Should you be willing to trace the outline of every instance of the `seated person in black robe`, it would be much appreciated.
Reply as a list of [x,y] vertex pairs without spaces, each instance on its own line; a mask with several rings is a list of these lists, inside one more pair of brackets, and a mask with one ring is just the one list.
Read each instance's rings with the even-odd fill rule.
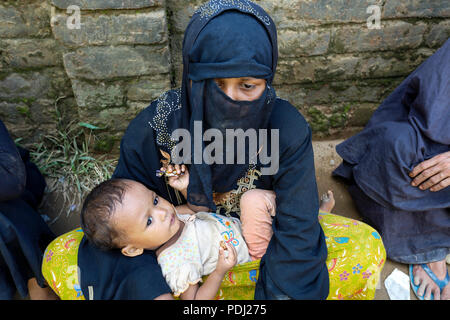
[[343,159],[343,163],[334,171],[335,175],[346,179],[350,184],[349,191],[363,217],[381,233],[387,252],[388,258],[401,263],[409,264],[412,281],[416,284],[413,288],[419,298],[434,299],[450,299],[450,286],[445,260],[450,251],[450,39],[445,44],[408,76],[392,94],[388,96],[375,112],[364,130],[336,147],[338,153]]
[[46,247],[55,237],[40,215],[36,210],[42,199],[46,183],[38,169],[29,159],[29,151],[15,145],[2,121],[0,121],[0,300],[12,300],[17,290],[23,299],[28,296],[32,299],[53,299],[57,297],[46,284],[41,272],[42,257]]

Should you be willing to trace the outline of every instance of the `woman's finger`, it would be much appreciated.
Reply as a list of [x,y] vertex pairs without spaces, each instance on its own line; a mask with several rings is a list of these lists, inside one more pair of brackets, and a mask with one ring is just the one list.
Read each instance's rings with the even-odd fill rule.
[[423,171],[433,166],[442,161],[447,161],[450,156],[450,152],[444,152],[446,153],[439,154],[429,159],[422,162],[415,167],[413,169],[410,173],[410,177],[415,177]]
[[178,178],[178,176],[171,176],[167,178],[169,179],[168,180],[169,184],[174,184]]
[[415,177],[423,171],[433,166],[439,162],[439,160],[438,156],[436,156],[428,160],[422,162],[415,167],[413,169],[410,173],[410,177]]
[[[416,184],[416,186],[419,185],[420,190],[425,190],[440,185],[440,186],[439,190],[447,186],[445,182],[441,185],[440,184],[448,178],[450,178],[450,163],[447,163],[447,161],[444,161],[430,169],[426,170],[424,174],[428,173],[429,177],[424,182],[420,184]],[[414,181],[411,183],[414,185]]]
[[[411,183],[412,186],[418,186],[428,179],[438,174],[442,168],[438,164],[435,165],[425,170],[415,177]],[[429,187],[432,185],[428,186]],[[423,189],[425,188],[420,188]]]
[[430,191],[435,192],[442,190],[445,188],[450,186],[450,177],[447,178],[441,181],[437,184],[430,188]]

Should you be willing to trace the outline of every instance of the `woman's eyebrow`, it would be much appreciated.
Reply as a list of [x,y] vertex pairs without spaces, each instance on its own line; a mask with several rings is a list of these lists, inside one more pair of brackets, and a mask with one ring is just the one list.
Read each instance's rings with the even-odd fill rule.
[[242,76],[241,81],[257,81],[261,79],[257,78],[247,77],[243,77]]

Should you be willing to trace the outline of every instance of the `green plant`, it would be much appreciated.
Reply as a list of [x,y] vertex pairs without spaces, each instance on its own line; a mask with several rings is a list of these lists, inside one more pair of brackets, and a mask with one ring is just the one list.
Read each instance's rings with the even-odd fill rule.
[[101,182],[110,178],[117,161],[116,159],[108,159],[106,155],[94,156],[90,151],[91,140],[96,141],[92,131],[100,129],[90,124],[81,122],[71,122],[63,129],[59,129],[53,134],[46,135],[42,137],[42,141],[29,147],[31,159],[45,176],[51,178],[48,187],[48,193],[54,192],[63,197],[63,204],[60,211],[55,219],[50,224],[56,221],[61,216],[62,211],[66,210],[66,216],[80,209],[84,198],[91,189]]

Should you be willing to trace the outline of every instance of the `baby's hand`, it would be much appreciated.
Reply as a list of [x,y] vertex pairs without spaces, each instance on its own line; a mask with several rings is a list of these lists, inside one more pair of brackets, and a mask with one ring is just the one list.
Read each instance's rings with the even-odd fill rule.
[[177,190],[182,191],[188,190],[187,189],[189,182],[189,174],[188,170],[184,164],[180,165],[176,164],[175,166],[171,165],[170,165],[166,168],[159,169],[163,172],[167,171],[167,173],[172,173],[176,174],[176,175],[168,177],[168,182],[171,187]]
[[236,265],[237,261],[237,254],[236,250],[232,244],[229,243],[225,244],[222,240],[219,247],[219,255],[217,264],[216,269],[217,272],[220,272],[224,274],[229,270]]

